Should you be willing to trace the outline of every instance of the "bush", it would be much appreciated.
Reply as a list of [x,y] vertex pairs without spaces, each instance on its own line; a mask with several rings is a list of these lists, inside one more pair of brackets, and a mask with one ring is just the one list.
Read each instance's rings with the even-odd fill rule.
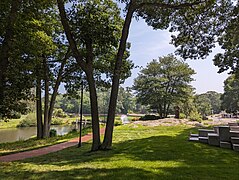
[[64,118],[68,116],[67,115],[63,110],[59,108],[60,109],[54,109],[53,114],[53,116],[58,117]]
[[36,116],[36,114],[35,113],[31,113],[29,114],[22,120],[21,120],[17,126],[18,127],[32,127],[37,125]]
[[192,121],[202,122],[202,118],[200,114],[196,111],[197,112],[191,112],[190,115],[189,119]]
[[21,118],[21,114],[17,112],[12,112],[11,115],[11,117],[9,118],[14,119],[20,119]]
[[179,119],[185,119],[186,117],[187,116],[183,113],[180,113],[179,115]]
[[115,120],[114,125],[117,126],[122,125],[122,121],[120,120]]
[[141,118],[137,117],[134,117],[130,120],[133,121],[137,121]]
[[49,135],[51,136],[49,137],[56,137],[57,135],[57,131],[54,129],[50,129]]
[[151,115],[146,115],[144,116],[139,118],[139,120],[156,120],[161,118],[159,116]]
[[63,120],[59,118],[53,118],[51,124],[52,125],[62,125],[63,124]]

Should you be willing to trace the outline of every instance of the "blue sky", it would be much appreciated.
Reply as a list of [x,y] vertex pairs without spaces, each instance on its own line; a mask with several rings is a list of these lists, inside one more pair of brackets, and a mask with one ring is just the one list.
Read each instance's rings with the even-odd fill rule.
[[[175,49],[173,45],[169,44],[170,40],[170,34],[167,30],[163,31],[159,30],[154,30],[150,27],[141,19],[138,22],[134,19],[131,25],[129,37],[128,41],[131,43],[130,55],[130,59],[137,65],[145,67],[148,62],[152,61],[152,59],[156,59],[160,56],[166,55],[170,53],[174,53]],[[220,47],[216,47],[207,59],[203,60],[189,60],[185,61],[190,65],[191,68],[195,70],[197,74],[192,77],[196,80],[192,84],[195,89],[197,94],[204,93],[210,90],[219,92],[223,92],[223,84],[224,80],[228,77],[228,73],[217,74],[218,68],[214,66],[212,61],[214,54],[220,51]],[[132,77],[128,78],[125,82],[123,87],[132,86],[134,77],[135,79],[140,69],[134,69],[132,72]]]

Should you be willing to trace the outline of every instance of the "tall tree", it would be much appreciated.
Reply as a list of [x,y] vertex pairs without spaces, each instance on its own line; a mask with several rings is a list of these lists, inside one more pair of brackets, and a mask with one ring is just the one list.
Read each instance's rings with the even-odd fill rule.
[[147,65],[147,67],[140,71],[139,76],[135,79],[134,84],[134,89],[136,90],[138,101],[145,105],[150,105],[152,109],[156,109],[161,118],[167,117],[169,110],[171,105],[176,102],[180,102],[188,96],[189,96],[188,91],[192,87],[188,84],[193,80],[191,76],[196,73],[185,63],[176,59],[173,55],[169,55],[164,57],[159,58],[159,60],[154,60]]
[[221,98],[222,100],[222,109],[229,113],[237,113],[239,108],[239,81],[237,77],[236,79],[236,75],[230,75],[224,82],[224,93],[223,93]]
[[8,117],[12,111],[17,111],[22,112],[25,110],[25,106],[22,106],[23,102],[22,100],[30,98],[31,93],[30,89],[33,87],[34,83],[33,73],[34,69],[34,64],[36,61],[35,55],[38,50],[35,46],[31,46],[37,41],[27,41],[27,40],[36,38],[41,34],[37,34],[36,24],[40,22],[39,19],[42,9],[45,9],[50,6],[52,2],[43,0],[44,1],[16,0],[12,0],[8,1],[4,0],[0,4],[1,11],[0,32],[0,50],[1,54],[0,69],[0,95],[0,107],[0,111],[2,116]]
[[79,66],[85,72],[90,92],[92,123],[93,137],[92,150],[98,150],[101,144],[100,140],[99,127],[99,120],[98,105],[96,89],[94,76],[95,70],[95,63],[99,54],[104,54],[107,52],[111,51],[112,47],[116,48],[118,44],[118,37],[120,26],[123,24],[119,15],[119,10],[116,4],[112,1],[107,1],[105,0],[100,2],[96,0],[92,1],[72,1],[73,6],[67,15],[65,10],[63,0],[58,0],[58,6],[60,13],[61,21],[63,26],[70,46],[74,56]]
[[201,115],[204,118],[208,115],[212,114],[212,108],[211,104],[210,99],[209,99],[203,94],[199,94],[201,95],[196,95],[195,98],[194,102],[197,110]]
[[[140,1],[132,0],[121,0],[120,2],[127,4],[125,10],[126,14],[124,24],[122,31],[121,37],[117,54],[113,79],[111,93],[111,95],[108,112],[107,122],[104,139],[102,146],[101,145],[102,149],[110,149],[112,145],[113,125],[114,125],[115,111],[119,86],[120,77],[122,61],[122,57],[126,46],[126,42],[129,34],[129,30],[132,18],[135,12],[137,12],[137,16],[143,17],[146,21],[148,25],[152,26],[156,29],[166,29],[170,26],[170,30],[178,32],[178,36],[173,36],[173,41],[176,46],[180,46],[178,42],[183,42],[180,44],[183,48],[178,52],[184,56],[185,56],[184,48],[189,50],[195,53],[196,49],[193,49],[191,44],[196,45],[190,41],[192,38],[196,41],[201,34],[205,34],[209,31],[203,31],[199,33],[194,33],[192,37],[186,38],[188,40],[186,44],[183,35],[187,35],[188,30],[192,32],[194,28],[190,27],[203,27],[199,22],[203,22],[207,17],[212,16],[211,9],[213,9],[216,13],[218,9],[214,7],[218,7],[221,3],[223,7],[225,3],[216,2],[213,0],[193,0],[189,2],[181,1],[172,1],[156,0],[152,1],[144,0]],[[201,49],[205,48],[205,44],[199,44],[200,48],[198,48],[198,54],[201,54]],[[204,40],[208,40],[205,36]],[[207,52],[209,51],[203,51],[203,53]],[[190,21],[186,18],[189,17]],[[225,8],[220,9],[224,10]],[[227,12],[226,10],[223,12]]]

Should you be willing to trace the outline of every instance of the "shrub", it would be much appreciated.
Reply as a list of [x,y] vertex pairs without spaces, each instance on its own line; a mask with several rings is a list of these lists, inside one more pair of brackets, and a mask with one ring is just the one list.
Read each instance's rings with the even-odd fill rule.
[[62,117],[63,118],[67,117],[67,115],[63,110],[59,108],[60,109],[54,109],[53,114],[53,116],[58,117]]
[[11,115],[11,119],[20,119],[21,118],[21,114],[17,112],[12,112]]
[[37,125],[36,116],[36,114],[35,113],[31,113],[29,114],[22,120],[21,120],[17,126],[18,127],[32,127]]
[[51,136],[49,137],[53,137],[57,136],[57,131],[54,129],[50,129],[49,135]]
[[115,120],[114,125],[117,126],[122,125],[122,121],[120,120]]
[[63,120],[59,118],[53,118],[51,124],[52,125],[62,125],[63,124]]
[[130,120],[133,121],[137,121],[141,118],[137,117],[134,117]]
[[151,115],[146,115],[144,116],[139,118],[139,120],[156,120],[161,118],[159,116]]
[[186,117],[187,116],[183,113],[180,113],[179,118],[180,119],[185,119]]
[[191,112],[189,118],[191,121],[195,121],[202,122],[202,118],[200,114],[196,111],[192,111],[194,112]]

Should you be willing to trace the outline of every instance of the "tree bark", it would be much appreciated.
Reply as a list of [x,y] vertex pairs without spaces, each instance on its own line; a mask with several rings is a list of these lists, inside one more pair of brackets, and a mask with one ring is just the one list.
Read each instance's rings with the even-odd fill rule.
[[37,138],[39,139],[43,138],[43,129],[42,114],[42,107],[41,86],[41,78],[39,76],[38,69],[37,72],[37,76],[36,91],[36,106],[37,122]]
[[49,105],[49,71],[48,67],[47,60],[46,58],[43,58],[44,77],[45,90],[44,105],[44,120],[43,137],[45,138],[49,137],[49,132],[50,128],[49,121],[48,113]]
[[86,75],[89,86],[90,97],[91,113],[92,123],[93,141],[91,149],[93,151],[99,150],[101,144],[100,139],[100,135],[99,118],[98,107],[97,94],[95,85],[95,81],[93,75],[93,69],[88,70],[90,71],[86,71]]
[[100,139],[100,133],[99,120],[98,103],[97,94],[94,77],[93,61],[94,59],[93,52],[93,48],[92,39],[88,39],[86,42],[86,48],[87,52],[86,61],[88,69],[85,71],[89,87],[90,97],[91,113],[92,123],[93,141],[91,149],[93,151],[99,150],[101,144]]
[[55,102],[59,87],[63,77],[63,73],[64,67],[68,58],[69,58],[70,52],[69,48],[61,64],[61,66],[59,70],[55,84],[53,88],[53,91],[50,101],[48,113],[48,126],[50,127],[52,121],[52,117],[54,108]]
[[117,99],[119,88],[120,77],[121,73],[122,61],[124,53],[126,48],[126,44],[129,33],[129,30],[135,8],[133,2],[132,4],[132,0],[129,4],[128,10],[122,31],[119,48],[117,53],[115,66],[114,73],[112,81],[112,85],[111,92],[109,107],[108,112],[106,127],[103,144],[101,145],[101,149],[107,150],[112,148],[113,126],[114,128],[115,111],[116,109]]
[[77,62],[82,69],[86,74],[88,83],[89,83],[90,95],[91,105],[92,125],[93,137],[92,150],[94,151],[99,149],[100,143],[99,122],[98,108],[97,97],[96,91],[94,78],[93,75],[93,70],[92,63],[93,65],[92,53],[90,53],[92,47],[91,47],[87,45],[87,50],[88,56],[87,54],[87,59],[88,63],[83,60],[83,57],[78,49],[72,33],[69,26],[67,17],[65,12],[64,3],[62,0],[57,0],[59,12],[60,12],[60,16],[62,24],[72,51],[75,58]]

